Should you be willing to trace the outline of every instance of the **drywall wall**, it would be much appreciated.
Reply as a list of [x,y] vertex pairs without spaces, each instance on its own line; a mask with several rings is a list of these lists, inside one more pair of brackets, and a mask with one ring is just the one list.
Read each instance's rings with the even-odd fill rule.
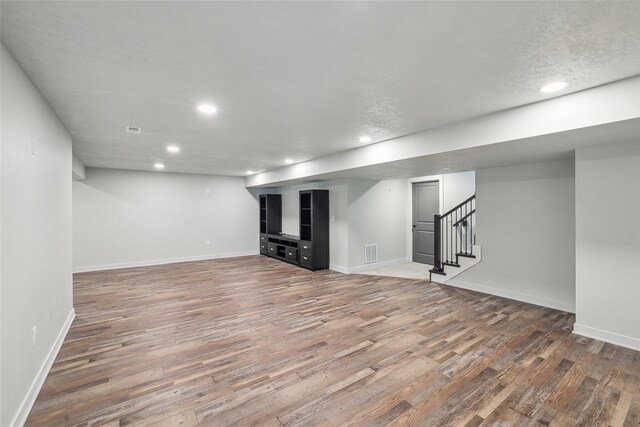
[[86,169],[83,163],[74,155],[72,157],[72,178],[75,180],[84,180],[86,177]]
[[347,207],[348,181],[332,181],[296,186],[284,187],[273,191],[282,195],[282,232],[288,234],[299,235],[299,191],[309,189],[325,189],[329,191],[330,219],[330,262],[331,268],[341,271],[345,271],[348,267],[347,240],[348,233],[347,214]]
[[75,271],[83,271],[231,256],[258,254],[259,230],[259,209],[256,197],[244,188],[244,178],[153,172],[148,172],[87,168],[86,180],[73,182],[73,263]]
[[476,171],[477,244],[482,246],[482,262],[464,272],[448,283],[478,288],[491,293],[542,305],[571,311],[575,311],[575,244],[574,161],[570,159],[486,169]]
[[[0,287],[1,321],[1,406],[0,425],[5,426],[23,424],[73,316],[72,304],[71,177],[71,136],[3,45],[1,51],[1,183],[0,247],[1,261]],[[35,326],[36,331],[34,344],[32,330]]]
[[575,332],[640,350],[640,140],[632,143],[589,148],[576,151],[576,319]]
[[407,260],[406,243],[406,230],[408,226],[404,209],[407,204],[407,197],[406,190],[407,180],[398,180],[373,181],[365,180],[350,180],[348,196],[348,266],[351,273],[365,267],[364,258],[365,254],[364,245],[369,244],[377,244],[378,252],[378,260],[376,264],[395,262],[403,262]]
[[442,180],[444,206],[442,208],[442,212],[446,212],[458,205],[465,200],[472,196],[475,192],[476,185],[475,180],[475,170],[466,172],[446,174],[442,175],[443,181]]

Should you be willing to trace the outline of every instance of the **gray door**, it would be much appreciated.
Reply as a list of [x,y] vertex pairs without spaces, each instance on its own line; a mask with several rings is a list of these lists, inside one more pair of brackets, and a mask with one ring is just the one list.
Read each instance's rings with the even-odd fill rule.
[[434,261],[434,215],[439,213],[439,181],[416,183],[412,184],[413,204],[413,221],[412,225],[413,231],[413,261],[433,265]]

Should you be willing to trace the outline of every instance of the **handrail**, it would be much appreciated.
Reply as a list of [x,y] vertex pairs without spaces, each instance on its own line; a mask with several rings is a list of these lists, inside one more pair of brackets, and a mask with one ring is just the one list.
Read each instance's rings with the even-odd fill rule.
[[474,195],[473,195],[461,203],[456,206],[445,213],[440,216],[443,217],[444,217],[449,215],[462,207],[476,197],[475,193]]
[[469,217],[475,213],[475,209],[474,209],[471,211],[455,223],[451,226],[456,227],[463,222]]
[[474,194],[459,204],[442,215],[434,214],[434,268],[430,270],[431,273],[444,274],[444,265],[458,266],[459,256],[473,256],[473,246],[475,243],[475,230],[474,226],[475,216],[475,201],[476,195]]

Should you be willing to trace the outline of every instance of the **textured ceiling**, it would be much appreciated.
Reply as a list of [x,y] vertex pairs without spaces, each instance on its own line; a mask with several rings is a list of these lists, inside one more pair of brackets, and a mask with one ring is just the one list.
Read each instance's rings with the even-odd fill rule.
[[[567,92],[585,89],[640,73],[640,2],[150,2],[0,2],[2,43],[9,49],[72,133],[76,155],[88,166],[150,170],[155,160],[164,160],[167,171],[243,175],[247,169],[262,171],[281,167],[286,157],[301,161],[360,146],[359,135],[368,134],[377,142],[478,115],[549,98],[537,91],[545,83],[559,79],[569,81]],[[220,110],[215,117],[203,117],[195,108],[203,100],[216,104]],[[171,142],[182,146],[179,155],[169,155],[164,148]],[[142,135],[125,135],[126,125],[142,126]]]

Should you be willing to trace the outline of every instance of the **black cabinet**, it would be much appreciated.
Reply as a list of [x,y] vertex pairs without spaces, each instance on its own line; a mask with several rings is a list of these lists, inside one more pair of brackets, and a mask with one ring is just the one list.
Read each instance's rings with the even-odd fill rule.
[[267,235],[267,255],[293,264],[298,265],[298,252],[299,240],[296,236],[281,234],[279,235]]
[[321,269],[325,269],[329,267],[329,190],[304,190],[299,192],[300,244],[300,266],[314,270]]

